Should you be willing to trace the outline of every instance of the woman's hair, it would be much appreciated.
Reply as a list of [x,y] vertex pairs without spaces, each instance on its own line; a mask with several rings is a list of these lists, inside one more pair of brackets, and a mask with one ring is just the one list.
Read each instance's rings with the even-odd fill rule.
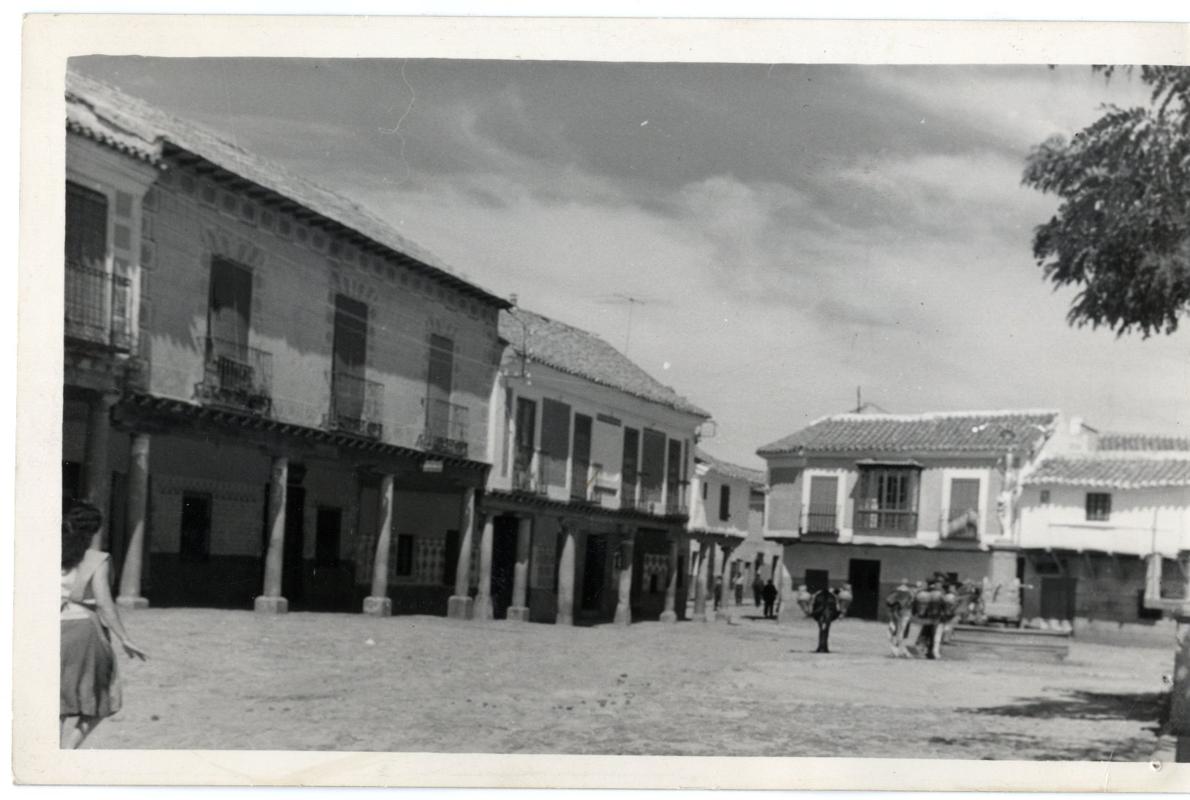
[[62,524],[62,570],[71,569],[81,562],[95,534],[103,525],[103,514],[94,505],[81,501],[70,501],[64,504]]

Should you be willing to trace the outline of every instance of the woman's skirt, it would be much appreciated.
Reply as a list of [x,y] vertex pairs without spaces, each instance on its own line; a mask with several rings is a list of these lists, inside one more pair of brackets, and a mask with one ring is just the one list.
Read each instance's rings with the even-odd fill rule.
[[121,709],[121,695],[116,658],[105,630],[95,616],[85,619],[61,620],[61,657],[60,716],[108,717]]

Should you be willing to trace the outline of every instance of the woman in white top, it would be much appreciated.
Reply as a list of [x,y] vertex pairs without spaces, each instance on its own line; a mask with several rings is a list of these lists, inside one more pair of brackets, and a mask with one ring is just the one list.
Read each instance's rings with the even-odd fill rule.
[[113,633],[129,656],[144,659],[146,654],[129,639],[110,594],[109,570],[110,558],[105,552],[89,549],[93,536],[103,527],[102,513],[90,503],[74,502],[64,512],[62,525],[61,622],[60,743],[62,749],[77,749],[102,719],[119,711],[122,700],[116,660],[109,638]]

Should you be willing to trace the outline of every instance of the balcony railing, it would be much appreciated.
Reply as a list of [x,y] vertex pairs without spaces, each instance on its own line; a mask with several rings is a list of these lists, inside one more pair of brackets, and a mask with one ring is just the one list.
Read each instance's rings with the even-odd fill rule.
[[835,536],[839,533],[839,520],[842,515],[838,506],[831,504],[809,504],[804,511],[801,531],[802,535]]
[[131,349],[132,320],[131,315],[133,296],[131,278],[108,271],[102,262],[84,263],[68,259],[65,274],[65,337],[79,342],[125,352]]
[[979,540],[981,516],[979,509],[968,507],[945,509],[942,513],[940,519],[940,530],[943,538],[955,540]]
[[199,399],[209,404],[221,405],[264,415],[270,413],[272,402],[272,353],[231,341],[208,337],[206,344],[206,371],[204,380],[196,387]]
[[336,372],[332,379],[332,392],[330,412],[328,418],[328,428],[370,438],[380,438],[383,432],[382,420],[383,410],[383,384],[340,372]]
[[903,535],[913,535],[917,532],[918,514],[914,511],[877,509],[863,509],[855,511],[855,519],[854,530],[858,533],[869,533]]
[[459,457],[466,457],[468,453],[469,410],[466,406],[455,404],[439,399],[431,399],[427,408],[426,428],[418,438],[418,447],[429,452]]
[[546,494],[546,486],[543,474],[542,466],[539,460],[535,461],[532,453],[519,453],[515,460],[512,476],[512,491],[533,494]]

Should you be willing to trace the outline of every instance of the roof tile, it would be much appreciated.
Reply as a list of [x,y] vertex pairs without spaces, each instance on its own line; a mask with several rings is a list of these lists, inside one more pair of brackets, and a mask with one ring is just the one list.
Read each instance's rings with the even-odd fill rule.
[[1126,489],[1190,486],[1190,454],[1182,453],[1159,457],[1132,457],[1094,453],[1085,455],[1046,458],[1023,482],[1027,485],[1063,485]]
[[609,344],[594,334],[521,308],[516,308],[500,313],[500,334],[517,352],[538,363],[676,410],[709,419],[710,414],[662,384]]
[[760,448],[757,453],[762,456],[795,453],[880,452],[889,453],[906,453],[929,451],[1003,452],[1006,447],[1034,444],[1052,430],[1058,414],[1054,411],[1010,411],[944,412],[908,415],[853,413],[835,415],[821,419],[787,437]]

